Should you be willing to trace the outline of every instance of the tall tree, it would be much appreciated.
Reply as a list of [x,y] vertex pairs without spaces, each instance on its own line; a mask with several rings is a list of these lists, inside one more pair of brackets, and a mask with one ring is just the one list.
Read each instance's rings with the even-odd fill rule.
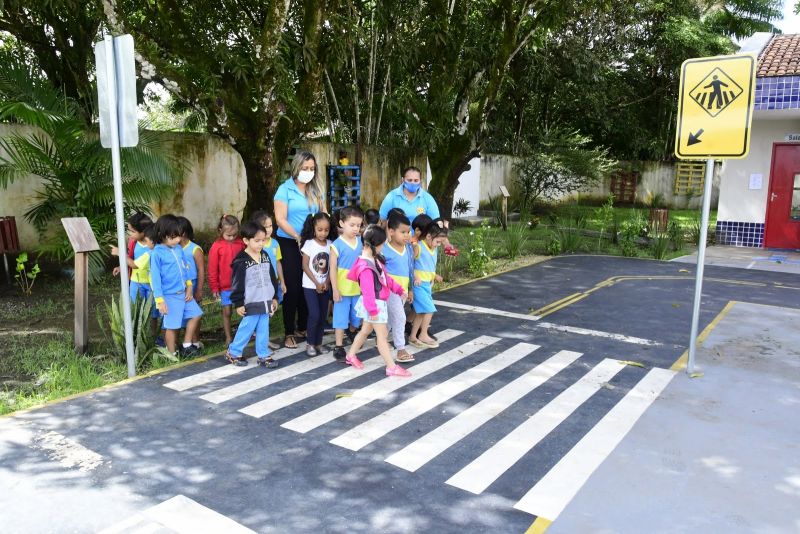
[[328,7],[326,0],[274,0],[268,1],[248,0],[139,2],[135,0],[118,0],[109,17],[112,27],[133,33],[142,59],[142,76],[160,83],[178,98],[204,113],[208,130],[228,140],[242,156],[247,173],[248,190],[246,212],[271,205],[276,183],[292,144],[303,134],[317,129],[311,111],[318,100],[321,69],[318,59],[321,34],[323,30],[322,15]]

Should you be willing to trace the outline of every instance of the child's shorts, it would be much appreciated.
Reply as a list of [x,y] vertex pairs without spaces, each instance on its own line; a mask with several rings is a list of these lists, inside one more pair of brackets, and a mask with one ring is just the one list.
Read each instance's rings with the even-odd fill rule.
[[185,294],[164,295],[164,300],[167,306],[168,313],[163,316],[163,329],[177,330],[182,327],[184,320],[188,320],[202,315],[202,310],[194,299],[187,302],[185,299]]
[[334,302],[333,309],[332,327],[336,329],[348,329],[349,325],[359,326],[361,322],[361,318],[356,311],[356,304],[360,299],[360,295],[354,296],[342,296],[340,302]]
[[369,320],[369,313],[364,306],[362,297],[355,297],[358,299],[355,306],[357,316],[369,323],[374,324],[387,324],[388,320],[387,302],[382,300],[376,299],[376,303],[378,308],[377,320]]
[[[152,294],[152,290],[149,284],[147,284],[136,282],[130,282],[129,288],[130,290],[130,296],[131,304],[135,303],[140,298],[146,299],[150,298]],[[151,318],[159,318],[160,314],[157,309],[154,302],[151,312]]]
[[232,290],[221,290],[220,293],[221,304],[224,306],[229,306],[233,304],[231,300]]
[[415,286],[413,289],[414,293],[413,308],[416,313],[435,313],[437,310],[433,302],[432,293],[432,286],[431,282],[423,281],[420,286]]

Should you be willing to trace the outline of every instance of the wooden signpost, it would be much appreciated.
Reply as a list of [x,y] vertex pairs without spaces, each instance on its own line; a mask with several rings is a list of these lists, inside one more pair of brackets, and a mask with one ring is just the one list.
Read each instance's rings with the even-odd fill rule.
[[501,219],[503,230],[506,230],[508,226],[508,198],[510,197],[510,193],[506,186],[501,185],[499,188],[501,192],[502,196],[502,206]]
[[75,316],[74,329],[75,351],[80,354],[87,352],[88,346],[88,253],[99,250],[99,246],[87,218],[83,217],[63,218],[61,220],[75,254],[74,281],[75,286],[74,301],[74,312]]

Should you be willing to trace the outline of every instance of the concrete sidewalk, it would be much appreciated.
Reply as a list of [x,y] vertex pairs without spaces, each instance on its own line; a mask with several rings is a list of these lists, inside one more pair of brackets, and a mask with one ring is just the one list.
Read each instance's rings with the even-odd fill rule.
[[670,532],[781,533],[800,532],[800,450],[798,409],[800,405],[800,311],[770,306],[736,303],[711,333],[698,353],[698,365],[704,376],[690,380],[684,372],[677,376],[613,454],[606,460],[549,529],[548,533],[613,533]]
[[[787,250],[723,246],[708,246],[706,252],[705,265],[761,270],[776,272],[800,274],[800,252]],[[672,261],[693,264],[697,264],[697,252],[692,254],[673,259]]]

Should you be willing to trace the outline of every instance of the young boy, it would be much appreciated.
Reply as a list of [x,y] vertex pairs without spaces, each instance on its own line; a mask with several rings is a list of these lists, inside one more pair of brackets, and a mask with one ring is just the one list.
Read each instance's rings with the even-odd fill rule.
[[[409,243],[410,239],[410,222],[403,212],[389,214],[387,223],[388,229],[388,240],[383,249],[383,255],[385,259],[385,266],[387,274],[397,282],[407,294],[409,302],[413,302],[413,287],[410,283],[414,275],[414,253]],[[397,294],[391,293],[387,301],[389,330],[391,330],[394,345],[397,353],[395,358],[397,362],[412,362],[416,358],[406,350],[405,332],[404,328],[406,319],[403,300]]]
[[246,222],[241,229],[241,235],[246,248],[237,254],[232,263],[231,299],[236,313],[242,317],[235,336],[226,353],[226,360],[235,365],[247,365],[247,360],[243,356],[243,350],[255,331],[256,337],[255,347],[259,365],[269,368],[278,367],[278,362],[272,358],[269,346],[269,317],[276,311],[278,304],[277,298],[278,284],[277,277],[269,255],[265,248],[267,237],[264,227],[254,222]]
[[339,213],[339,225],[342,231],[341,235],[331,244],[330,267],[333,302],[333,327],[335,331],[335,346],[333,354],[337,360],[344,361],[346,356],[344,345],[345,329],[350,338],[354,338],[361,321],[355,313],[355,305],[360,295],[360,289],[358,283],[352,281],[347,278],[349,271],[362,253],[362,243],[360,235],[361,227],[364,216],[360,208],[353,206],[348,206],[341,209]]

